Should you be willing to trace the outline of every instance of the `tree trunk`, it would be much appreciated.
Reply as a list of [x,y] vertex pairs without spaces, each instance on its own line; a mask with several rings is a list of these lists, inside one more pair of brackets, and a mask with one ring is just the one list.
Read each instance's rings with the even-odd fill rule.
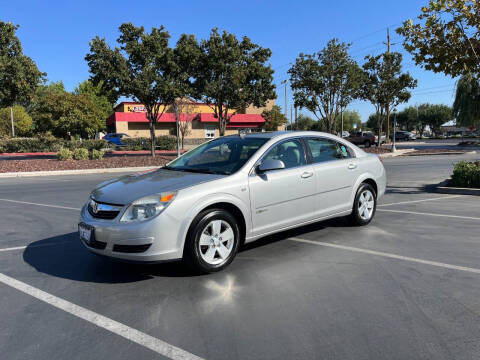
[[220,115],[219,118],[219,133],[220,137],[224,136],[225,134],[226,122],[222,115]]
[[151,147],[151,153],[152,157],[155,157],[155,150],[156,146],[155,141],[155,123],[152,121],[150,121],[149,126],[150,124],[150,129]]
[[379,113],[377,115],[378,134],[378,139],[376,145],[376,146],[380,146],[381,144],[381,139],[382,123],[381,119],[382,115],[383,114]]

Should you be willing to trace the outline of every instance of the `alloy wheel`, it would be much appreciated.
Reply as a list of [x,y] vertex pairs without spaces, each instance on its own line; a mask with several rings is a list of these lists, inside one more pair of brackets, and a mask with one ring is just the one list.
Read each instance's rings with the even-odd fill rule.
[[226,261],[229,257],[233,250],[235,237],[234,232],[229,223],[223,220],[213,220],[206,225],[202,232],[198,243],[200,255],[204,261],[210,265],[217,265]]
[[363,220],[369,220],[373,216],[373,212],[375,203],[374,197],[371,191],[369,190],[364,190],[360,195],[358,203],[358,213]]

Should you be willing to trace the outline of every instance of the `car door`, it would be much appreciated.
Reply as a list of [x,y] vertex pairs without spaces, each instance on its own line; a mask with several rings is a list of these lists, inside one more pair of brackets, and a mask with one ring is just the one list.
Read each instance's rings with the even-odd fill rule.
[[314,169],[316,181],[316,188],[315,207],[314,211],[315,217],[319,218],[342,212],[351,209],[351,195],[355,184],[360,172],[358,165],[359,161],[353,157],[354,153],[344,144],[328,138],[318,137],[306,138],[306,143],[308,147],[310,161]]
[[259,162],[269,159],[281,160],[286,165],[284,169],[270,171],[260,174],[253,170],[249,177],[250,201],[254,236],[264,234],[305,222],[313,218],[314,202],[316,187],[315,176],[312,165],[308,164],[304,142],[299,138],[281,141],[267,150]]

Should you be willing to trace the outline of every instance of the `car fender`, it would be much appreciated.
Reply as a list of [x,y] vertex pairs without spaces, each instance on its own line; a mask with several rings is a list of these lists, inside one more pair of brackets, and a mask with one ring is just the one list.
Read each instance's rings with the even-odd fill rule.
[[248,204],[247,204],[239,198],[231,194],[225,193],[216,193],[207,195],[197,200],[190,210],[185,216],[180,226],[178,238],[179,244],[182,244],[182,253],[188,231],[195,217],[204,209],[216,203],[229,203],[237,207],[241,212],[245,220],[246,234],[246,238],[250,234],[251,228],[251,217],[249,216],[250,208]]
[[376,183],[377,181],[377,176],[370,172],[364,172],[366,173],[362,173],[357,179],[352,189],[351,197],[350,199],[350,203],[352,206],[353,208],[353,205],[357,191],[361,184],[363,182],[367,179],[373,179]]

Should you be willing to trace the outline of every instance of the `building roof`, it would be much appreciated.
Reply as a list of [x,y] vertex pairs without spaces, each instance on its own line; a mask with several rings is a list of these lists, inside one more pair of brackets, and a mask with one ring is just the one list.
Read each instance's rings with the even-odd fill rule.
[[[265,121],[264,118],[258,114],[236,114],[232,116],[227,127],[247,127],[264,125]],[[107,119],[106,124],[110,125],[116,122],[148,122],[145,112],[115,112]],[[196,115],[188,114],[180,114],[180,121],[187,121],[198,120],[203,123],[214,123],[218,122],[218,119],[214,117],[214,114],[208,113],[201,113]],[[165,113],[158,119],[158,123],[175,123],[175,115],[172,113]]]

